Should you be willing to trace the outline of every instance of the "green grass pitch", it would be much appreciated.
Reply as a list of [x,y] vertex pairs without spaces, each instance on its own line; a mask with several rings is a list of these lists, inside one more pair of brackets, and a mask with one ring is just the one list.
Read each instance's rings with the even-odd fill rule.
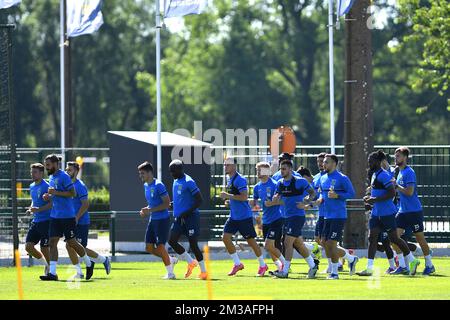
[[[379,258],[375,262],[376,277],[349,276],[347,264],[337,281],[325,280],[326,275],[321,273],[326,267],[326,260],[322,259],[317,279],[311,280],[306,279],[307,266],[303,260],[295,259],[289,279],[275,279],[269,276],[262,278],[255,277],[258,265],[256,260],[244,260],[245,268],[234,277],[228,277],[227,273],[232,265],[231,261],[211,261],[213,298],[218,299],[296,299],[300,300],[327,299],[450,299],[450,258],[435,258],[436,274],[427,278],[419,274],[415,276],[392,276],[384,274],[388,260]],[[59,282],[43,282],[38,279],[43,271],[43,266],[27,267],[22,268],[24,299],[146,299],[150,300],[161,299],[207,299],[207,282],[195,279],[199,270],[194,270],[192,278],[184,279],[186,263],[181,261],[174,267],[178,280],[162,280],[165,270],[161,262],[119,263],[113,263],[111,274],[107,277],[102,265],[96,265],[94,276],[90,281],[70,282],[66,281],[73,272],[67,265],[58,265]],[[2,268],[0,270],[0,299],[18,299],[16,268]],[[361,259],[357,267],[357,271],[365,269],[366,259]],[[425,264],[422,258],[418,271],[421,273]],[[270,269],[274,269],[271,263]]]

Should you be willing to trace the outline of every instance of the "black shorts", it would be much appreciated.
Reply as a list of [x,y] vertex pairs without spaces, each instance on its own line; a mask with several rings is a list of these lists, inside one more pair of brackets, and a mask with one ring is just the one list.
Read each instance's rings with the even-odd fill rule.
[[89,224],[85,224],[81,225],[78,224],[76,227],[75,232],[76,238],[79,243],[84,247],[87,248],[89,229]]
[[283,219],[281,218],[277,220],[276,220],[269,224],[263,224],[263,236],[265,240],[268,239],[268,240],[281,241],[282,234],[283,230]]
[[384,231],[379,233],[377,242],[381,242],[382,243],[386,241],[387,240],[389,240],[388,233]]
[[35,245],[40,242],[40,246],[42,247],[46,247],[48,246],[49,238],[49,230],[50,220],[45,220],[47,221],[37,222],[31,222],[31,224],[28,232],[26,238],[26,243],[34,243],[34,246]]
[[397,213],[396,218],[397,227],[406,230],[410,229],[413,233],[423,232],[424,230],[424,226],[423,221],[424,223],[423,211],[417,212]]
[[302,235],[302,229],[304,225],[306,220],[305,216],[290,216],[292,217],[287,217],[285,220],[284,228],[284,232],[286,236],[299,237]]
[[322,237],[323,230],[325,218],[324,216],[320,216],[317,221],[316,223],[315,230],[315,237]]
[[369,229],[372,229],[379,228],[383,233],[384,231],[388,233],[392,231],[392,230],[396,230],[396,221],[395,216],[393,213],[392,215],[384,216],[371,216],[369,220]]
[[187,218],[182,219],[178,217],[174,219],[174,221],[171,228],[171,233],[179,234],[183,234],[187,237],[198,237],[200,232],[200,214],[198,213],[192,213],[194,214],[190,214]]
[[253,224],[253,218],[250,218],[242,220],[233,220],[230,218],[228,218],[224,226],[223,232],[235,235],[238,231],[244,238],[245,239],[256,238],[257,235]]
[[65,218],[61,219],[53,218],[50,219],[49,236],[51,238],[57,237],[60,238],[63,236],[65,237],[65,241],[75,238],[76,221],[75,217],[71,218]]
[[167,241],[169,233],[170,223],[170,219],[169,217],[157,220],[150,220],[146,232],[145,239],[145,243],[148,244],[165,245]]
[[342,240],[343,231],[346,220],[347,219],[325,219],[323,232],[322,237],[326,240],[331,240],[339,242]]

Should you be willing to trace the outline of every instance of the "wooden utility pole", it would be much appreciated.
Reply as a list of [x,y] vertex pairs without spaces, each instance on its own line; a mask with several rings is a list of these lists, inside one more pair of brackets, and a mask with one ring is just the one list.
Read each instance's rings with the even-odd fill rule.
[[[373,121],[372,57],[371,16],[369,9],[372,0],[357,0],[346,17],[345,24],[345,54],[346,58],[345,73],[344,146],[344,172],[351,180],[355,189],[357,199],[361,199],[365,194],[367,175],[367,156],[373,149]],[[366,216],[362,200],[348,202],[351,208],[348,212],[348,218],[344,234],[344,246],[348,248],[367,248],[367,235]]]

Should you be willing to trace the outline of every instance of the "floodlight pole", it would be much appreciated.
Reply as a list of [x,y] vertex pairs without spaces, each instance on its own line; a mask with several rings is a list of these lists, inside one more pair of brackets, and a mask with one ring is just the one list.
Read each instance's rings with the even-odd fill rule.
[[161,52],[160,43],[161,20],[160,7],[160,1],[156,0],[156,80],[157,92],[156,96],[157,104],[156,108],[157,114],[157,179],[162,180],[162,164],[161,131],[161,94],[160,71],[160,50]]

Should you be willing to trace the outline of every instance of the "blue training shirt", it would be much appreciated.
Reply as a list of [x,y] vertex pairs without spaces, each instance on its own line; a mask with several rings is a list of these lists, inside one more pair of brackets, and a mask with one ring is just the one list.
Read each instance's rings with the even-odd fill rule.
[[[76,196],[72,199],[75,212],[75,214],[77,214],[82,205],[82,200],[88,200],[88,190],[86,186],[83,181],[77,179],[76,181],[75,179],[74,185],[76,192]],[[90,223],[90,216],[88,211],[86,211],[81,217],[78,222],[79,225],[89,225]]]
[[[323,206],[325,213],[325,219],[347,219],[346,200],[354,197],[355,193],[354,189],[350,180],[347,176],[336,170],[330,174],[326,173],[320,179],[320,187],[323,200]],[[338,198],[334,199],[328,198],[328,193],[332,188],[338,194]]]
[[[73,207],[73,203],[71,198],[52,195],[52,201],[53,205],[51,213],[51,218],[62,219],[74,218],[76,214]],[[49,180],[49,186],[55,188],[55,190],[64,192],[69,191],[74,188],[73,183],[69,175],[65,171],[58,169],[54,174],[50,175]]]
[[311,185],[309,184],[307,180],[301,177],[292,176],[290,180],[286,181],[282,179],[277,182],[277,193],[281,195],[282,202],[285,209],[285,219],[294,216],[305,216],[305,210],[297,208],[297,203],[302,202],[305,197],[305,193],[308,189],[312,189]]
[[[149,207],[152,208],[156,207],[162,204],[163,202],[162,198],[168,194],[167,190],[165,186],[162,182],[157,179],[153,179],[152,184],[144,183],[145,196]],[[150,213],[149,221],[154,220],[160,220],[168,218],[169,214],[168,209],[163,210]]]
[[[40,208],[48,204],[48,201],[43,200],[43,195],[48,192],[49,185],[47,181],[43,180],[37,185],[34,181],[30,186],[30,193],[32,201],[32,206]],[[33,216],[33,222],[37,223],[40,222],[46,221],[50,219],[51,209],[48,210],[34,213]]]
[[[272,177],[272,179],[276,182],[277,182],[282,179],[281,170],[278,170]],[[280,210],[280,213],[283,218],[286,217],[285,208],[284,206],[279,206]],[[302,178],[300,174],[295,171],[292,171],[292,175],[296,177]]]
[[267,182],[264,183],[260,180],[255,186],[253,192],[253,199],[256,201],[260,200],[261,204],[261,208],[263,209],[263,217],[262,215],[263,224],[269,224],[283,217],[280,212],[279,205],[276,206],[266,207],[264,203],[267,200],[271,201],[273,197],[276,192],[276,188],[277,184],[273,179],[269,178]]
[[402,170],[401,169],[397,178],[397,184],[405,188],[412,186],[414,187],[414,193],[410,196],[405,195],[399,191],[398,193],[400,197],[400,208],[399,212],[402,213],[417,212],[422,211],[422,206],[417,193],[417,185],[416,176],[414,171],[411,167],[407,166]]
[[[316,197],[317,199],[320,195],[320,179],[326,172],[324,171],[322,171],[318,173],[313,177],[313,187],[316,193]],[[319,205],[318,210],[318,216],[320,217],[324,217],[325,215],[324,205],[323,203]]]
[[[381,168],[373,174],[371,181],[371,197],[380,197],[386,195],[388,188],[392,187],[393,189],[392,176],[389,172]],[[386,216],[394,214],[398,211],[393,201],[393,199],[389,199],[379,202],[373,203],[372,216]]]
[[[174,217],[178,217],[184,212],[191,208],[194,205],[195,199],[194,195],[200,191],[195,182],[189,175],[184,174],[184,176],[178,179],[174,180],[173,187],[173,211]],[[197,208],[194,213],[196,214],[200,212]]]
[[[242,220],[252,218],[252,212],[248,201],[241,201],[230,199],[230,218],[233,220]],[[239,194],[246,191],[248,192],[247,182],[246,178],[241,175],[240,173],[236,172],[234,176],[229,178],[227,182],[227,189],[229,193],[235,194]]]
[[[278,182],[281,178],[282,180],[281,169],[279,170],[275,173],[272,175],[272,179],[276,182]],[[301,175],[298,172],[294,171],[292,171],[292,175],[296,177],[300,177],[301,179]]]

